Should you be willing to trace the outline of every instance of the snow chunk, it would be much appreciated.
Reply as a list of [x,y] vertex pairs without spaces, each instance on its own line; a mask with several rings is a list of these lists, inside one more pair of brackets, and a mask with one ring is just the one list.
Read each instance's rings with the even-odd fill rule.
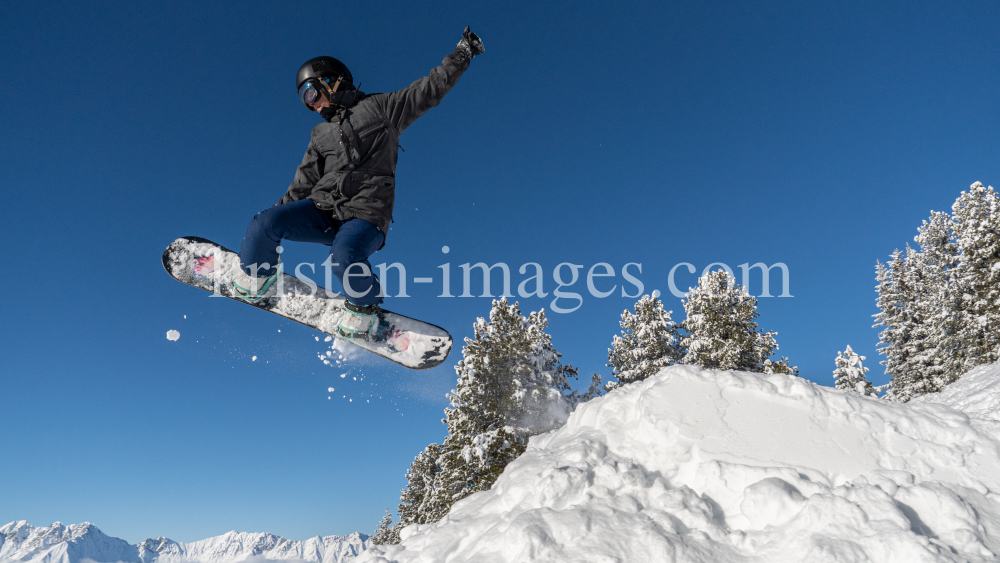
[[[825,561],[889,562],[916,561],[993,561],[1000,549],[1000,422],[971,417],[944,404],[893,403],[821,386],[793,376],[704,370],[691,366],[672,366],[641,382],[631,384],[579,406],[562,428],[530,439],[527,451],[507,467],[492,489],[460,500],[440,523],[405,527],[400,545],[374,546],[357,560],[371,562],[674,561],[699,563]],[[984,397],[968,404],[986,405],[985,396],[1000,397],[1000,386],[978,387]],[[974,392],[954,392],[971,400]]]
[[180,335],[179,331],[175,330],[168,330],[166,334],[166,338],[171,341],[176,341],[179,339]]
[[257,356],[255,355],[253,356],[252,357],[252,361],[256,361],[257,360]]
[[740,505],[740,510],[749,523],[749,527],[755,529],[763,529],[768,526],[783,524],[800,511],[805,503],[805,499],[795,486],[777,477],[768,477],[744,489],[744,497]]

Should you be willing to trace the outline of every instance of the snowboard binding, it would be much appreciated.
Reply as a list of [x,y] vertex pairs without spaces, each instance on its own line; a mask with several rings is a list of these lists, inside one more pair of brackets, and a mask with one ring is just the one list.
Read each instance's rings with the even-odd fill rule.
[[338,328],[338,334],[344,338],[369,340],[377,335],[380,324],[380,307],[376,304],[368,306],[359,306],[345,300],[344,307],[344,313],[341,318]]
[[269,290],[282,272],[282,264],[279,262],[275,273],[264,278],[253,277],[245,273],[242,268],[238,268],[235,279],[231,283],[231,288],[235,297],[249,303],[256,303],[266,296]]

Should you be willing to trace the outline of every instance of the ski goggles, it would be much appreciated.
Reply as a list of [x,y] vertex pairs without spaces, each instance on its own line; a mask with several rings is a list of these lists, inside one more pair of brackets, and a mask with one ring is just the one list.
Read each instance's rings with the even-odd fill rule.
[[304,104],[308,105],[314,103],[320,97],[320,92],[317,88],[318,84],[316,84],[319,80],[311,79],[304,83],[299,89],[298,93]]
[[339,77],[333,87],[329,86],[330,78],[323,78],[311,78],[304,82],[298,91],[300,98],[305,105],[311,109],[311,105],[317,101],[322,93],[327,93],[331,94],[337,91],[341,81]]

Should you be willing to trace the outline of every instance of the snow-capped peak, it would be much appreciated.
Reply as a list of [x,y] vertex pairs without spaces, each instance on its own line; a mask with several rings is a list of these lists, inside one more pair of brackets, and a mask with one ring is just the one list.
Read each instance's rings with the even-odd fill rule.
[[340,563],[354,557],[366,549],[370,542],[368,536],[356,532],[346,536],[315,537],[304,541],[295,541],[266,533],[252,533],[232,531],[224,535],[189,543],[176,542],[164,537],[147,539],[134,546],[121,539],[109,537],[89,522],[67,526],[58,521],[47,527],[36,527],[23,520],[12,522],[0,527],[0,563],[16,561],[20,563],[79,563],[86,561],[97,563],[169,563],[183,561],[187,563],[226,563],[245,560],[250,557],[259,557],[265,560],[295,560],[313,563]]
[[123,540],[107,536],[89,522],[67,526],[60,522],[56,522],[46,527],[35,527],[24,521],[15,521],[0,528],[0,561],[44,561],[48,563],[74,563],[84,558],[88,558],[97,561],[131,561],[135,548]]

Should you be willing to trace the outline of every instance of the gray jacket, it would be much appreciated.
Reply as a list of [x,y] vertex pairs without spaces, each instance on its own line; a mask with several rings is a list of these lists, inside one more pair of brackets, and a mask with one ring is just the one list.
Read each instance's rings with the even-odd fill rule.
[[291,184],[279,204],[306,199],[314,201],[317,208],[342,221],[357,218],[372,222],[387,236],[394,204],[395,173],[399,135],[417,119],[440,102],[469,66],[470,58],[466,49],[458,47],[425,77],[397,92],[366,95],[359,91],[338,92],[332,103],[344,107],[327,122],[320,123],[313,130],[308,148]]

